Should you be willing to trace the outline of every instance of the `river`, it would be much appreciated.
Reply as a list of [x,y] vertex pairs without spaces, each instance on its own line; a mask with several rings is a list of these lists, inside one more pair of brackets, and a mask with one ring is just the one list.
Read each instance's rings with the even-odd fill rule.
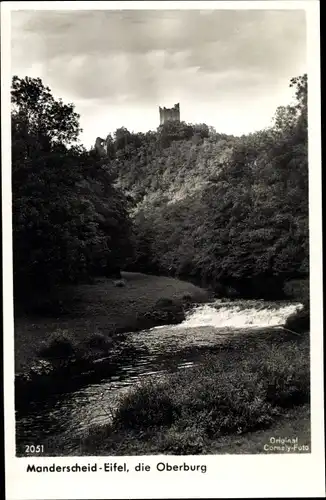
[[109,422],[120,398],[139,382],[149,376],[160,377],[171,371],[184,370],[200,362],[203,355],[232,335],[240,339],[245,333],[257,331],[257,335],[265,328],[276,328],[284,323],[286,318],[302,306],[298,303],[281,301],[275,302],[240,300],[227,301],[222,299],[211,303],[196,306],[187,313],[186,318],[181,324],[153,328],[149,330],[127,334],[117,345],[119,355],[109,377],[105,377],[96,383],[91,383],[71,392],[50,395],[45,401],[32,402],[24,413],[16,415],[16,438],[18,454],[24,453],[24,445],[31,444],[57,443],[64,455],[78,454],[78,438],[85,434],[91,426]]

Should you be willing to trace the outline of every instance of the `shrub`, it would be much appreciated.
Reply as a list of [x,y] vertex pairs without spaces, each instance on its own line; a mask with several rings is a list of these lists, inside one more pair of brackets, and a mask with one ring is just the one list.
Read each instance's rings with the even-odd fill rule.
[[171,324],[176,324],[182,322],[185,318],[184,309],[182,303],[179,301],[173,300],[169,298],[162,298],[157,300],[154,306],[144,313],[137,313],[137,323],[141,329],[151,328],[151,327],[155,326]]
[[135,429],[146,429],[155,426],[171,425],[175,418],[175,408],[172,402],[170,394],[165,393],[166,387],[154,385],[149,382],[142,385],[132,393],[126,396],[116,413],[114,419],[114,425],[121,427]]
[[180,418],[177,423],[185,428],[196,425],[204,429],[206,434],[210,437],[233,432],[241,433],[253,428],[257,428],[270,423],[275,412],[271,405],[266,401],[263,383],[259,380],[259,376],[251,372],[243,365],[224,371],[224,367],[221,365],[214,370],[208,369],[208,373],[201,376],[197,371],[196,376],[189,380],[189,391],[185,385],[185,380],[182,388],[177,390],[175,396],[176,403],[179,407]]
[[113,285],[116,287],[124,287],[126,286],[126,282],[124,280],[120,279],[121,280],[117,280],[113,281]]
[[153,312],[162,315],[166,315],[166,319],[171,322],[176,322],[184,320],[183,310],[183,306],[181,301],[173,299],[167,298],[161,298],[157,300],[153,309]]
[[99,332],[95,332],[89,336],[86,342],[86,345],[91,348],[98,349],[103,349],[108,348],[111,344],[112,343],[112,339]]
[[76,355],[76,346],[72,340],[67,332],[63,330],[58,330],[47,340],[46,340],[41,348],[40,348],[38,353],[40,357],[49,360],[66,360],[71,358]]
[[284,326],[286,328],[295,332],[300,333],[308,332],[310,329],[310,310],[308,305],[306,304],[302,309],[294,313],[288,317]]
[[309,401],[310,393],[310,365],[309,346],[298,345],[294,342],[291,342],[287,349],[272,347],[268,357],[260,363],[260,367],[257,367],[257,371],[267,387],[266,394],[266,400],[275,406],[290,407],[296,404],[301,404]]
[[[263,345],[251,350],[238,351],[233,358],[215,355],[211,356],[199,367],[187,370],[187,372],[171,375],[158,383],[148,381],[140,386],[123,400],[114,418],[113,425],[132,430],[147,430],[151,427],[170,427],[169,434],[162,438],[161,444],[165,451],[188,452],[192,449],[190,442],[191,429],[197,429],[198,434],[210,438],[230,433],[241,433],[267,426],[271,423],[283,408],[309,401],[309,346],[288,343],[280,346]],[[194,446],[198,448],[204,444],[200,439]]]
[[193,302],[193,297],[188,293],[187,293],[182,296],[182,300],[183,306],[185,310],[189,309],[192,306]]

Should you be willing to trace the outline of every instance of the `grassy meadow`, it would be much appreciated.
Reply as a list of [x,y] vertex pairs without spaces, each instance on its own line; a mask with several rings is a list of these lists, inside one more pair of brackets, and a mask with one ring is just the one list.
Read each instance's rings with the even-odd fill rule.
[[15,367],[17,373],[30,368],[44,350],[48,349],[57,338],[65,339],[68,348],[62,352],[69,354],[69,344],[73,349],[101,356],[102,351],[96,339],[104,338],[103,346],[105,349],[116,333],[134,331],[159,325],[165,320],[164,314],[164,301],[174,306],[179,316],[183,309],[182,305],[186,302],[202,302],[208,300],[209,296],[208,292],[189,283],[168,277],[162,277],[146,275],[139,273],[122,273],[123,286],[117,286],[114,280],[102,278],[96,279],[95,283],[66,286],[58,290],[56,298],[45,302],[40,301],[38,308],[34,310],[34,314],[25,314],[20,311],[15,316]]

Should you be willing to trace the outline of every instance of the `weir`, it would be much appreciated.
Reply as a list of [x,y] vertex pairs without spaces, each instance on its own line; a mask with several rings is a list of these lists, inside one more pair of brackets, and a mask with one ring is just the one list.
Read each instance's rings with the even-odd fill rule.
[[188,313],[184,322],[176,326],[176,328],[192,328],[206,326],[211,326],[217,328],[231,327],[238,328],[257,328],[277,326],[283,325],[289,316],[303,307],[302,304],[266,302],[264,301],[232,301],[226,302],[222,300],[218,300],[211,304],[206,304],[198,306]]

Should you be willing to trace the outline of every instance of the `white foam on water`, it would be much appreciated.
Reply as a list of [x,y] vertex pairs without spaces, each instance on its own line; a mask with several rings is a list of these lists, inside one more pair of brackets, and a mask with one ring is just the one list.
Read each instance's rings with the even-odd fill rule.
[[300,303],[295,304],[270,302],[246,301],[229,302],[215,301],[214,303],[201,305],[196,307],[188,313],[185,320],[180,324],[175,326],[175,328],[192,328],[206,326],[211,326],[217,328],[233,327],[234,328],[248,328],[278,326],[283,325],[289,316],[303,307]]

